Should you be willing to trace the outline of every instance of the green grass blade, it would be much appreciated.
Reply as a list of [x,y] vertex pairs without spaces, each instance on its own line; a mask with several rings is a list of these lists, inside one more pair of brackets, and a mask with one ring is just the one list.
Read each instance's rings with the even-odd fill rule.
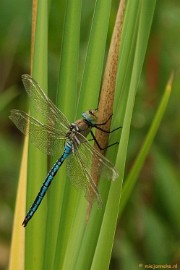
[[[82,85],[78,109],[79,113],[84,109],[93,108],[97,106],[97,102],[99,93],[99,86],[100,78],[98,78],[96,73],[98,72],[98,76],[101,76],[102,72],[103,64],[105,49],[105,41],[107,36],[108,24],[108,18],[110,14],[110,7],[111,1],[97,1],[95,8],[91,30],[86,62],[85,66],[83,79],[84,83]],[[76,260],[80,257],[79,250],[81,243],[84,231],[86,229],[85,218],[85,213],[87,204],[82,194],[81,195],[80,203],[74,218],[73,227],[71,227],[71,232],[66,250],[66,253],[63,265],[63,269],[80,269],[78,264],[75,266]],[[87,84],[85,83],[86,77],[89,73],[90,72],[91,76],[91,80],[88,80]],[[71,201],[70,196],[68,199],[71,203],[72,208],[76,208]],[[91,260],[91,254],[89,252],[87,260]],[[95,66],[99,66],[98,70],[94,71]],[[99,35],[99,29],[101,27],[100,33]],[[91,244],[89,243],[89,249]],[[76,249],[73,248],[76,246]]]
[[96,108],[98,104],[98,98],[101,81],[102,73],[103,69],[105,52],[109,21],[111,6],[111,0],[98,0],[96,2],[91,28],[87,53],[85,66],[84,69],[81,87],[78,108],[78,112],[79,114],[83,111],[89,108]]
[[[140,3],[141,9],[139,21],[138,33],[133,65],[131,78],[129,91],[128,96],[127,103],[122,132],[116,163],[117,169],[118,167],[120,173],[119,178],[116,182],[111,184],[109,195],[107,203],[99,236],[92,264],[91,269],[108,269],[111,253],[114,236],[118,214],[119,201],[120,201],[121,188],[124,175],[124,169],[126,158],[130,127],[132,116],[134,104],[135,96],[140,77],[143,64],[149,36],[156,1],[151,1],[151,3],[148,1],[141,1]],[[131,8],[129,4],[127,8]],[[98,259],[100,258],[105,258],[102,260]],[[133,18],[129,18],[132,20],[133,24]]]
[[[46,227],[46,197],[37,212],[26,228],[26,241],[25,264],[25,269],[37,269],[39,270],[43,268],[44,248],[45,235]],[[44,91],[48,90],[47,89],[47,47],[48,27],[47,29],[48,22],[48,18],[47,1],[39,0],[37,8],[37,16],[35,36],[34,55],[33,64],[33,70],[32,75],[38,82],[41,86]],[[27,211],[35,199],[35,198],[46,176],[47,172],[47,157],[44,155],[32,145],[30,143],[29,147],[28,160],[28,168],[27,191]],[[41,116],[36,114],[37,118],[41,119]],[[31,107],[31,111],[34,115],[34,111]]]
[[76,106],[77,100],[77,80],[78,70],[80,38],[80,30],[81,14],[82,0],[78,0],[76,3],[72,0],[67,1],[66,13],[63,32],[63,40],[61,52],[61,58],[59,72],[58,96],[57,103],[61,110],[65,113],[67,117],[71,122],[75,120],[75,116],[74,114]]
[[[123,126],[108,137],[108,144],[120,143],[106,150],[106,156],[115,166],[119,172],[119,178],[112,182],[102,178],[98,184],[98,189],[101,195],[103,203],[102,209],[98,209],[96,202],[88,208],[88,203],[84,196],[84,191],[77,191],[67,177],[66,165],[68,160],[64,162],[37,211],[25,229],[21,225],[22,221],[33,202],[48,172],[54,163],[61,155],[64,149],[59,149],[59,156],[49,157],[43,154],[32,145],[28,145],[27,137],[22,158],[15,211],[9,270],[53,270],[87,270],[92,269],[97,270],[113,268],[114,260],[123,269],[136,269],[141,261],[153,261],[159,265],[164,258],[176,259],[178,255],[178,238],[180,230],[180,216],[178,212],[180,205],[179,195],[180,191],[179,178],[177,166],[178,150],[178,117],[172,121],[172,125],[168,122],[157,145],[153,142],[165,113],[171,95],[172,77],[169,81],[159,103],[142,145],[123,186],[125,166],[128,168],[127,148],[131,154],[139,139],[139,135],[132,133],[133,144],[129,144],[130,136],[130,130],[138,86],[143,65],[156,4],[156,0],[119,0],[120,3],[126,2],[125,15],[123,23],[119,23],[119,30],[123,24],[120,42],[119,56],[115,53],[109,58],[108,47],[112,24],[117,8],[118,1],[104,0],[85,1],[79,0],[53,1],[33,0],[33,7],[37,7],[37,17],[32,16],[32,24],[35,29],[35,43],[32,47],[30,73],[37,81],[45,93],[48,87],[48,59],[51,77],[50,85],[54,85],[54,80],[57,76],[57,66],[59,70],[59,76],[57,84],[57,96],[56,104],[67,117],[71,123],[80,118],[83,111],[93,108],[99,108],[99,118],[105,118],[111,111],[113,103],[113,114],[110,130]],[[170,46],[164,42],[164,35],[157,39],[157,30],[168,27],[164,23],[164,13],[166,20],[170,15],[169,6],[157,3],[156,18],[151,37],[147,60],[148,72],[153,72],[154,78],[153,83],[162,83],[157,78],[163,79],[159,65],[162,59],[169,65],[168,58],[163,56],[171,55],[171,63],[173,55],[161,52],[155,45],[164,43],[167,51]],[[126,226],[122,228],[120,238],[118,232],[114,241],[117,224],[126,206],[138,179],[144,162],[153,143],[151,164],[153,168],[150,176],[153,180],[153,189],[148,189],[145,199],[137,193],[136,198],[139,203],[123,216]],[[9,53],[9,42],[12,38],[4,39],[3,34],[1,42],[3,46],[5,69],[5,77],[9,74],[9,84],[16,76],[15,68],[21,59],[12,63]],[[8,202],[1,206],[6,218],[11,219],[12,200],[11,193],[16,183],[2,180],[3,187],[8,190],[7,196]],[[6,147],[16,137],[13,130],[9,128],[8,132],[12,132],[12,138],[6,138],[6,124],[2,114],[2,130],[5,134],[2,152],[5,157],[11,156],[11,149]],[[0,111],[4,112],[5,106],[18,94],[10,88],[0,96]],[[9,162],[3,159],[1,166],[3,179],[11,179],[16,172],[13,167],[8,171]],[[16,55],[26,57],[25,52],[27,44],[27,26],[24,20],[22,26],[26,29],[23,38],[24,44],[20,45]],[[12,22],[4,16],[3,21],[9,28],[9,38],[14,30],[14,22],[21,23],[17,18],[17,12],[13,12],[15,16]],[[41,121],[41,117],[30,104],[30,114]],[[6,250],[8,228],[3,233],[4,240],[2,250]],[[107,141],[99,138],[94,127],[93,131],[100,145],[105,145]],[[116,73],[117,65],[111,65],[113,72],[106,68],[108,63],[115,63],[117,59],[118,69]],[[172,120],[172,114],[178,110],[175,105],[166,120]],[[167,20],[174,28],[177,17],[175,13],[172,20]],[[108,78],[109,83],[112,87],[107,88],[104,78]],[[137,245],[143,240],[143,249],[137,249]],[[17,99],[17,107],[23,105],[22,100]],[[142,96],[138,94],[137,101],[139,107]],[[102,92],[99,96],[100,89],[106,89],[107,96]],[[109,266],[113,245],[112,265]],[[60,56],[56,53],[61,43]],[[32,13],[27,5],[27,14]],[[50,45],[48,50],[48,28]],[[173,40],[174,36],[171,33],[169,40]],[[178,102],[177,93],[174,105]],[[114,30],[115,35],[118,41],[118,34]],[[50,17],[50,22],[48,26],[48,13]],[[54,93],[50,93],[49,97],[54,97]],[[12,65],[12,71],[10,75],[9,70]],[[150,111],[145,114],[148,118]],[[86,49],[87,37],[89,41]],[[114,91],[114,77],[116,82]],[[57,57],[60,60],[59,67]],[[87,139],[91,139],[90,133]],[[118,51],[117,46],[114,52]]]
[[130,172],[127,178],[123,187],[122,193],[121,204],[120,202],[119,217],[120,217],[129,198],[136,182],[141,169],[146,158],[153,141],[165,112],[171,92],[172,76],[171,77],[165,89],[165,91],[158,109],[151,126],[143,145]]
[[[100,182],[99,189],[100,189],[103,201],[103,208],[101,211],[97,210],[97,206],[95,205],[92,210],[91,214],[90,219],[85,229],[84,235],[82,241],[81,247],[80,248],[78,260],[76,264],[76,269],[89,269],[91,266],[92,261],[96,247],[96,245],[98,237],[103,215],[106,198],[108,193],[108,189],[109,183],[106,183]],[[115,148],[113,148],[111,157],[114,156],[115,158]],[[113,114],[113,119],[117,115]]]
[[[114,110],[113,121],[114,127],[115,127],[122,123],[124,116],[126,108],[128,94],[127,92],[130,86],[130,81],[129,79],[131,76],[133,64],[136,45],[137,35],[139,20],[140,6],[139,1],[134,1],[130,3],[127,3],[126,12],[123,25],[121,41],[119,55],[119,64],[117,77],[116,84],[117,89],[115,93]],[[116,138],[116,134],[113,135],[117,140],[118,138]]]
[[[69,0],[67,2],[65,18],[64,24],[62,45],[61,52],[61,58],[59,72],[58,95],[57,105],[65,114],[69,120],[73,122],[75,117],[75,112],[77,100],[77,86],[79,54],[81,12],[82,0],[75,1]],[[68,179],[66,179],[66,164],[64,164],[60,170],[60,171],[49,194],[49,200],[51,209],[55,209],[55,211],[48,213],[48,227],[47,234],[49,234],[48,239],[54,238],[50,240],[51,247],[48,247],[48,249],[52,257],[48,259],[52,263],[45,266],[48,270],[54,261],[54,269],[62,269],[63,260],[64,258],[69,237],[69,231],[72,225],[74,214],[79,197],[77,193],[71,185]],[[52,225],[54,229],[53,236],[51,235]],[[55,245],[57,241],[57,246]],[[54,257],[53,250],[55,254]]]

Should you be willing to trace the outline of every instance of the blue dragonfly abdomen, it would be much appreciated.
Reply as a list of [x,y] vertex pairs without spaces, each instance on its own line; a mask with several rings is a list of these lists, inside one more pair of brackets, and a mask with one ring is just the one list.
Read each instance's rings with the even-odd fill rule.
[[58,171],[65,160],[70,154],[72,150],[72,146],[71,142],[67,142],[65,145],[63,154],[62,155],[56,162],[51,169],[48,174],[37,196],[34,201],[25,218],[22,224],[25,227],[34,214],[38,208],[49,187]]

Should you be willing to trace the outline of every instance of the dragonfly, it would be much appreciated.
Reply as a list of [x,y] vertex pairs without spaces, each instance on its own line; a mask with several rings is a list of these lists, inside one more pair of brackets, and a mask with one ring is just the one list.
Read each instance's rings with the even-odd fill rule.
[[66,117],[54,104],[46,95],[36,81],[29,75],[26,74],[21,76],[26,91],[35,109],[41,116],[41,121],[31,116],[25,112],[13,109],[9,117],[20,131],[25,135],[29,135],[29,140],[32,143],[43,152],[49,155],[59,155],[61,150],[62,154],[51,168],[40,189],[22,224],[25,228],[37,210],[56,174],[66,159],[66,167],[67,175],[73,185],[77,188],[85,191],[87,201],[92,200],[92,194],[100,206],[102,203],[102,199],[92,175],[92,168],[93,160],[95,160],[94,173],[99,173],[102,178],[113,180],[118,177],[118,172],[111,162],[92,146],[87,138],[88,134],[90,133],[100,149],[102,149],[96,139],[92,131],[92,127],[98,129],[104,132],[111,133],[111,131],[104,130],[103,126],[110,120],[111,116],[103,123],[97,123],[98,113],[97,109],[88,110],[82,114],[82,118],[77,120],[73,123],[70,123]]

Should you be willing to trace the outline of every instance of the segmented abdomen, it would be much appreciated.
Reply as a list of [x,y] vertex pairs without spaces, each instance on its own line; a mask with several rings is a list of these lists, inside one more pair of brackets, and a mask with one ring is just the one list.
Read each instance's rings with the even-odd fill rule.
[[53,166],[51,170],[49,172],[38,194],[32,205],[25,218],[22,224],[25,227],[34,214],[38,208],[50,185],[54,177],[58,171],[64,161],[72,151],[72,144],[69,142],[68,141],[65,145],[64,151],[62,155],[56,162]]

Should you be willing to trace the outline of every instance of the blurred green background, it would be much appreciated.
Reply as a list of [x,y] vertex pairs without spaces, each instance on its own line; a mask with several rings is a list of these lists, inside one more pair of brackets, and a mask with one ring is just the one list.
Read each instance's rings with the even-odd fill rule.
[[[169,76],[172,70],[176,70],[173,89],[168,108],[148,157],[145,163],[131,198],[118,224],[110,269],[139,269],[139,264],[176,264],[180,267],[180,159],[180,90],[180,2],[176,0],[164,0],[157,3],[145,61],[136,99],[132,123],[126,168],[126,176],[135,159],[152,121]],[[29,73],[30,59],[31,24],[31,3],[23,0],[0,0],[0,7],[0,269],[7,269],[17,185],[23,144],[23,137],[8,118],[9,112],[12,108],[28,110],[27,98],[21,82],[21,74]],[[49,94],[52,100],[55,100],[63,24],[65,1],[50,1],[49,26]],[[95,0],[83,0],[79,65],[79,81],[80,83],[86,52],[88,39]],[[110,40],[119,0],[113,1],[109,29],[107,48]]]

